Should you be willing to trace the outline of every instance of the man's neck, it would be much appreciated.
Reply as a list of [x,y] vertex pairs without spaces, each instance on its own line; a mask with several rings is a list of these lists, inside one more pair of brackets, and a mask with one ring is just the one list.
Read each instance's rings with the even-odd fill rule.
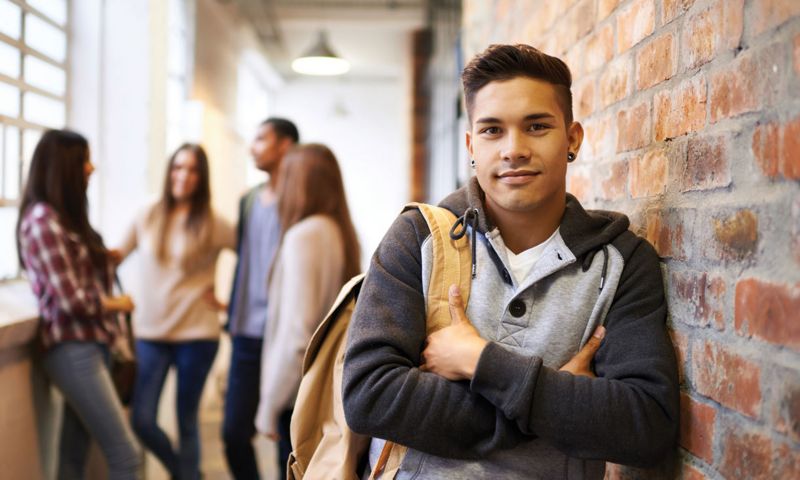
[[519,212],[505,210],[496,206],[487,201],[486,206],[487,212],[492,220],[499,230],[506,247],[514,253],[518,254],[544,242],[552,235],[559,226],[565,209],[565,201],[558,204],[543,206],[535,210]]

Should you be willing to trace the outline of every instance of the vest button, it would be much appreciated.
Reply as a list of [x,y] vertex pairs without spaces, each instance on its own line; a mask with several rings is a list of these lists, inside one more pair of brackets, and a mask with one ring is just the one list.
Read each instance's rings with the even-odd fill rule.
[[514,299],[509,306],[509,311],[513,317],[519,318],[523,316],[526,311],[526,307],[524,302],[518,299]]

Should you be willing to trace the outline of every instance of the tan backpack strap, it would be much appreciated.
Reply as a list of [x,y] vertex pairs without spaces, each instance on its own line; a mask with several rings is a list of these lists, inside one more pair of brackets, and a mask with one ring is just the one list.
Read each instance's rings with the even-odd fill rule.
[[429,333],[450,325],[451,321],[449,311],[449,289],[451,284],[457,284],[460,288],[465,307],[470,296],[471,274],[471,253],[468,239],[466,235],[458,240],[453,240],[450,236],[450,229],[457,219],[455,215],[445,208],[419,203],[408,203],[405,209],[416,208],[423,214],[431,232],[433,256],[430,281],[428,287],[426,302],[427,320],[427,332]]
[[381,478],[389,480],[394,479],[400,468],[403,459],[407,452],[407,447],[386,440],[374,469],[370,475],[369,480],[373,480],[383,475]]

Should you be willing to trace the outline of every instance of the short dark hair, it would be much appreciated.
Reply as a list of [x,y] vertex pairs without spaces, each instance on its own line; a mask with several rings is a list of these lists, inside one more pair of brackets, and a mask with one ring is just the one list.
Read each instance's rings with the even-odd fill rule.
[[261,125],[271,125],[276,134],[280,137],[291,139],[294,144],[299,143],[299,133],[295,124],[291,121],[287,119],[278,117],[270,117],[263,121]]
[[555,88],[559,105],[563,112],[566,124],[571,124],[573,120],[571,87],[572,77],[568,66],[559,58],[548,55],[529,45],[523,44],[510,45],[500,44],[493,44],[481,53],[477,55],[467,64],[462,73],[462,81],[466,107],[470,122],[476,93],[490,82],[508,80],[518,77],[527,77],[544,81],[552,84]]

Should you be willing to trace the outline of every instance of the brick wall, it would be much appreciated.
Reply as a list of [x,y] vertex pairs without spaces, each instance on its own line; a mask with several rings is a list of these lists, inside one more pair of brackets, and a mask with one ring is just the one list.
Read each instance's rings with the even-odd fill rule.
[[586,138],[577,161],[569,167],[568,189],[590,207],[623,211],[631,217],[633,230],[648,238],[660,253],[671,314],[669,323],[681,367],[681,443],[675,459],[649,472],[610,465],[607,478],[800,478],[800,0],[466,0],[464,12],[464,45],[467,59],[490,43],[526,42],[566,60],[573,72],[574,113],[586,129]]

